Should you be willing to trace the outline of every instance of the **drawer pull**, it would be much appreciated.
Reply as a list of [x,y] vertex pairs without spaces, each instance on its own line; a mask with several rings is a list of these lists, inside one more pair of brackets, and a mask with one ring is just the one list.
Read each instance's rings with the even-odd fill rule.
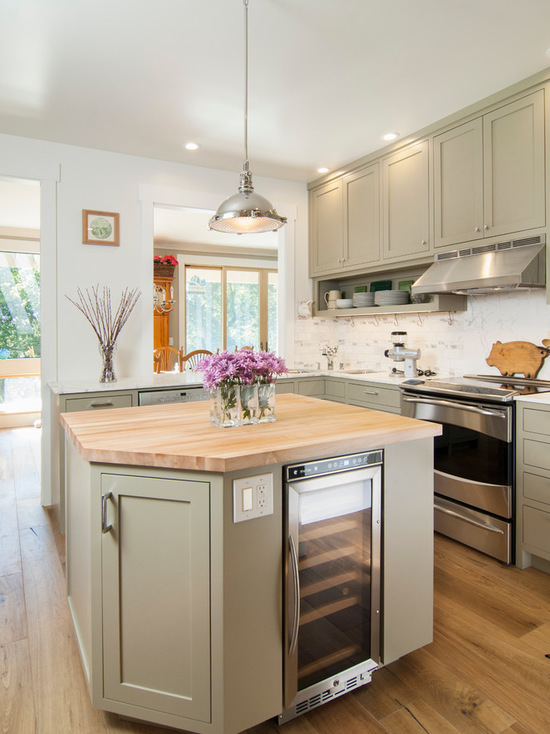
[[101,516],[102,534],[105,534],[111,531],[112,525],[107,523],[107,501],[112,498],[112,492],[106,492],[102,497],[102,511]]
[[113,407],[114,403],[111,401],[107,401],[103,402],[98,402],[90,403],[90,407],[92,408]]
[[380,392],[376,390],[372,390],[364,389],[363,392],[368,395],[372,395],[377,396],[379,393]]

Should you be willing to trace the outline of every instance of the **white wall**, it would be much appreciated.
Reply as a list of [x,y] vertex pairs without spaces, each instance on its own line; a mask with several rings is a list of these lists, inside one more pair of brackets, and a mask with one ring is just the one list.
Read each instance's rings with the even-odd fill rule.
[[[238,188],[238,172],[227,172],[28,139],[0,135],[0,175],[3,175],[3,159],[18,157],[60,164],[60,180],[57,186],[57,205],[55,210],[57,233],[54,252],[43,249],[43,258],[57,258],[56,283],[50,278],[48,296],[55,304],[55,325],[50,317],[43,324],[45,340],[49,340],[57,327],[56,373],[47,375],[49,380],[84,379],[99,379],[100,363],[96,337],[82,315],[66,300],[65,295],[75,296],[77,287],[85,288],[97,284],[109,286],[116,302],[123,287],[139,287],[143,296],[120,336],[115,361],[115,370],[121,378],[149,374],[152,343],[152,240],[144,239],[140,192],[143,188],[180,190],[200,198],[201,194],[219,203]],[[256,178],[255,187],[273,201],[281,213],[292,212],[289,225],[295,233],[297,247],[307,251],[307,193],[305,185],[271,179]],[[81,222],[83,208],[120,213],[120,247],[82,245]]]
[[[144,294],[120,335],[115,359],[115,370],[119,378],[150,375],[153,336],[152,291],[153,267],[153,202],[212,209],[238,189],[239,172],[208,169],[0,134],[0,177],[41,180],[42,361],[43,400],[42,473],[42,501],[48,505],[56,482],[56,467],[49,462],[59,434],[49,409],[47,382],[88,379],[91,384],[99,380],[101,362],[95,335],[83,316],[64,296],[75,296],[78,287],[109,286],[116,304],[124,287],[138,287]],[[307,252],[307,190],[304,184],[257,177],[254,182],[258,190],[272,201],[280,213],[289,219],[282,258],[286,273],[294,273],[294,248]],[[120,247],[82,244],[82,209],[120,213]],[[285,319],[293,346],[293,319],[289,313]],[[154,198],[158,192],[167,192],[168,199]],[[293,275],[289,279],[291,294],[294,288]]]

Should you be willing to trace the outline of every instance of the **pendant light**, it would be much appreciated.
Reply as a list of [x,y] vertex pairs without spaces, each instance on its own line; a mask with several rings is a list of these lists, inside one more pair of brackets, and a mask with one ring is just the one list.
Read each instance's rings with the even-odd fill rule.
[[251,233],[260,233],[277,230],[287,222],[286,218],[278,214],[272,204],[264,197],[254,192],[248,157],[248,8],[249,0],[243,0],[245,20],[245,104],[244,127],[244,147],[245,159],[240,177],[240,182],[238,193],[224,200],[213,217],[209,220],[209,228],[213,230],[240,234]]

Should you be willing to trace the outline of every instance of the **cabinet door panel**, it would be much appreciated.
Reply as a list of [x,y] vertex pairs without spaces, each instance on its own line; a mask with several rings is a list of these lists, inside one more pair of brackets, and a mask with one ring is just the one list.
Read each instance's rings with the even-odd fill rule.
[[404,258],[426,254],[430,251],[429,236],[429,188],[428,141],[408,147],[383,161],[383,189],[384,259]]
[[339,179],[311,192],[310,198],[311,216],[310,222],[312,247],[310,252],[311,258],[310,266],[311,274],[318,274],[328,272],[334,272],[342,267],[343,248],[342,205],[342,181]]
[[345,267],[350,267],[377,262],[380,258],[380,203],[379,164],[374,164],[360,171],[345,177],[343,181],[344,189],[344,223]]
[[434,174],[435,246],[443,246],[483,238],[483,152],[482,119],[479,118],[453,129],[434,138]]
[[535,93],[484,116],[484,148],[485,190],[484,195],[486,236],[504,234],[545,225],[544,146],[544,90]]
[[208,483],[105,474],[102,478],[102,493],[112,492],[112,496],[106,503],[111,530],[102,535],[102,575],[104,643],[104,696],[122,702],[210,722],[210,577],[209,487]]

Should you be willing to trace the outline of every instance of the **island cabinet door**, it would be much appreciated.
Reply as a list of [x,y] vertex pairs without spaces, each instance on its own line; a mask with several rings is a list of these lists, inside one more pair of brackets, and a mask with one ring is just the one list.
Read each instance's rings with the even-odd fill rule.
[[209,521],[210,487],[209,483],[183,480],[102,474],[102,561],[104,698],[151,710],[207,722],[211,722],[210,617],[210,526]]

